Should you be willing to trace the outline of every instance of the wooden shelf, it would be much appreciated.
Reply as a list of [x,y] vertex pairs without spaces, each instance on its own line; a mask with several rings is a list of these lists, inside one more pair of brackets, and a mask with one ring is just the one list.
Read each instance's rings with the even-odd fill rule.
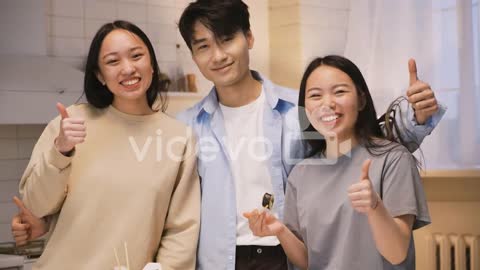
[[421,171],[420,173],[423,179],[424,178],[453,178],[451,179],[460,178],[464,179],[467,178],[476,178],[480,179],[480,168],[479,170],[475,169],[454,169],[450,170],[437,170]]

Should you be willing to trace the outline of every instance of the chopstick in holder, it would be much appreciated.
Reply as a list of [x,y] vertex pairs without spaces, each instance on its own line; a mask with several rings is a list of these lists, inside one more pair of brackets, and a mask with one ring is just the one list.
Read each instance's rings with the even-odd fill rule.
[[121,270],[121,267],[117,251],[115,247],[114,248],[114,253],[116,261],[118,268],[118,270]]
[[127,244],[128,243],[124,242],[125,257],[126,257],[127,270],[130,270],[129,261],[128,251]]
[[[125,241],[124,244],[124,249],[126,261],[126,270],[130,270],[129,260],[128,251],[127,243]],[[117,251],[115,247],[114,248],[114,253],[116,261],[118,268],[118,270],[123,270],[122,266],[121,266]]]

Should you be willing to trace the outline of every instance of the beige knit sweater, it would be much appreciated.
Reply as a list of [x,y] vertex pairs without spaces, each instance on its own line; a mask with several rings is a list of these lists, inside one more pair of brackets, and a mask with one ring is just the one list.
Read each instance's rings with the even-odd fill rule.
[[124,114],[111,106],[105,109],[97,109],[85,104],[71,106],[68,110],[70,117],[83,117],[86,121],[87,135],[84,143],[77,145],[72,157],[64,156],[56,150],[53,143],[59,131],[59,116],[50,122],[34,148],[30,162],[21,180],[20,191],[26,206],[38,217],[54,215],[52,234],[44,252],[33,269],[63,270],[83,269],[87,270],[112,269],[116,264],[114,248],[118,251],[121,263],[125,265],[124,242],[128,245],[130,270],[142,269],[147,262],[160,261],[164,270],[186,270],[195,268],[200,214],[200,186],[196,168],[195,143],[191,130],[179,122],[160,112],[145,116],[136,116]]

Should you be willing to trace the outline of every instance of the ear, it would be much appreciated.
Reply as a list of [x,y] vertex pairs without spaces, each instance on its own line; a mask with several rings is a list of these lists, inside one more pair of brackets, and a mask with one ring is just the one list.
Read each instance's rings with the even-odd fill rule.
[[95,74],[97,78],[104,87],[105,85],[106,84],[104,79],[101,73],[97,71],[96,73],[95,71]]
[[248,48],[251,49],[252,49],[254,44],[254,40],[255,40],[252,32],[250,31],[252,30],[248,30],[246,34],[245,35],[247,40]]

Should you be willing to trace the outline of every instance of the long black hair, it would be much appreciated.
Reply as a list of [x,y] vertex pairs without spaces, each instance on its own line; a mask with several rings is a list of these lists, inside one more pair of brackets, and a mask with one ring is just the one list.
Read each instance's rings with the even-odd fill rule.
[[98,80],[96,75],[100,70],[98,64],[99,55],[102,43],[107,35],[114,30],[121,29],[128,31],[138,36],[144,43],[148,49],[150,56],[151,64],[153,71],[151,84],[146,93],[148,105],[153,109],[154,105],[158,98],[160,99],[159,109],[163,112],[167,109],[167,97],[163,93],[167,92],[167,81],[161,79],[160,71],[152,44],[144,32],[134,24],[126,21],[117,20],[113,22],[105,24],[98,30],[92,41],[87,58],[84,81],[84,91],[88,103],[97,108],[105,108],[112,104],[114,96],[110,90]]
[[[381,118],[377,120],[377,115],[369,89],[361,72],[355,64],[346,58],[338,55],[328,55],[328,56],[316,58],[307,66],[302,78],[300,88],[298,105],[298,115],[304,138],[312,148],[311,156],[320,153],[325,155],[326,147],[326,141],[315,129],[307,118],[305,108],[305,94],[307,81],[313,71],[323,65],[332,67],[340,70],[348,75],[354,83],[358,95],[362,102],[363,108],[359,112],[357,120],[354,128],[356,137],[360,144],[364,145],[369,153],[376,156],[381,155],[391,150],[397,146],[397,143],[407,146],[405,142],[399,137],[399,125],[403,125],[403,123],[397,123],[395,115],[395,109],[399,107],[400,99],[395,100],[389,107],[386,112]],[[377,139],[384,139],[391,142],[389,143],[379,142]],[[317,136],[305,136],[305,134],[317,134]]]

